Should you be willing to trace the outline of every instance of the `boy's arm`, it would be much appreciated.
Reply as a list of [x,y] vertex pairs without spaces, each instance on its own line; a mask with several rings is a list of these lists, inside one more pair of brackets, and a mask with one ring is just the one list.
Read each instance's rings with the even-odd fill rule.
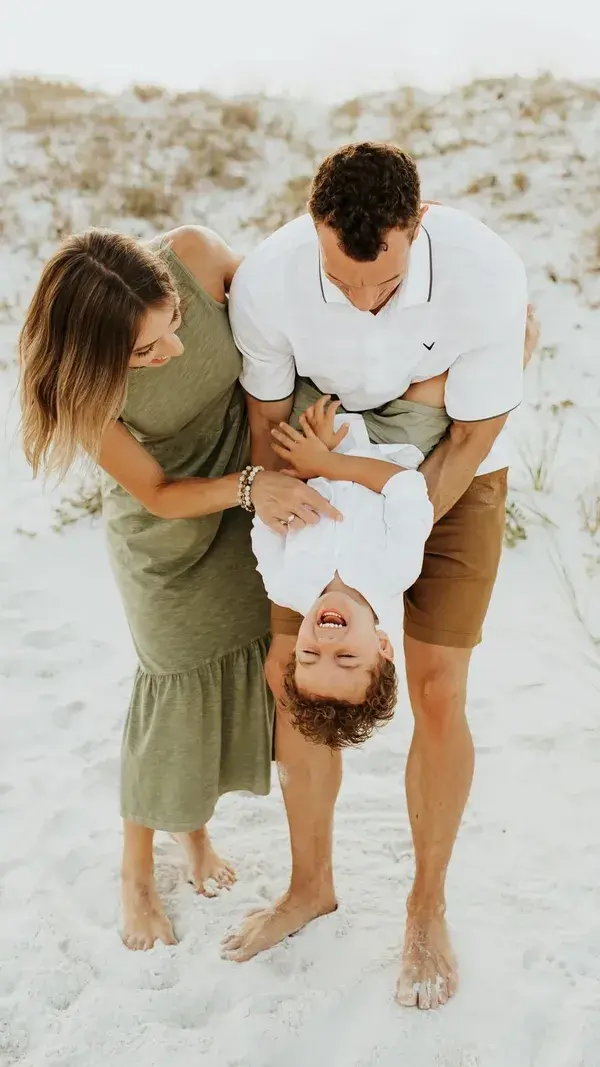
[[323,458],[322,469],[317,473],[331,480],[352,481],[381,494],[389,480],[406,469],[384,459],[366,457],[336,452],[331,452]]
[[273,449],[285,465],[284,471],[303,479],[323,477],[329,480],[352,481],[380,493],[389,480],[403,470],[399,465],[382,459],[347,453],[343,454],[329,450],[323,441],[319,439],[305,419],[301,416],[302,433],[287,424],[282,423],[270,432],[274,440]]

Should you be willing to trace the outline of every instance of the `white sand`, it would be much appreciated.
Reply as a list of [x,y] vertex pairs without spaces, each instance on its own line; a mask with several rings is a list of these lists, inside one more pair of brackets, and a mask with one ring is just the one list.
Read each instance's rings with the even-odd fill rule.
[[[512,423],[518,450],[548,463],[547,488],[535,493],[523,460],[518,458],[511,478],[527,524],[528,539],[506,552],[483,646],[474,658],[468,706],[477,749],[476,780],[449,877],[449,911],[463,972],[460,995],[438,1014],[398,1008],[393,1001],[404,899],[410,884],[412,860],[402,773],[410,734],[410,713],[403,695],[395,721],[362,749],[347,755],[337,822],[335,855],[340,910],[243,967],[219,960],[218,939],[250,909],[284,888],[289,865],[286,826],[278,786],[267,799],[224,798],[212,825],[217,844],[237,865],[239,884],[212,902],[196,896],[186,882],[180,854],[167,837],[158,839],[158,878],[181,945],[128,954],[118,938],[118,876],[120,845],[117,790],[120,736],[134,665],[131,643],[105,558],[101,526],[86,519],[58,534],[51,530],[53,509],[60,497],[32,484],[15,442],[14,371],[11,353],[24,301],[38,266],[30,236],[51,241],[41,206],[22,186],[14,161],[33,158],[31,144],[13,132],[1,192],[14,217],[1,245],[0,296],[17,305],[1,312],[0,393],[8,419],[2,461],[0,547],[0,1065],[29,1067],[198,1067],[305,1067],[310,1063],[346,1067],[594,1067],[600,1066],[600,659],[599,536],[582,530],[581,501],[597,501],[600,379],[597,277],[587,271],[594,248],[600,103],[558,86],[564,109],[545,111],[537,127],[523,118],[524,139],[512,139],[513,123],[499,137],[503,109],[481,88],[466,102],[456,94],[437,109],[436,138],[461,139],[451,127],[477,123],[484,147],[465,147],[423,161],[427,193],[472,209],[505,232],[527,261],[547,350],[528,371],[528,400]],[[259,199],[259,192],[214,194],[214,224],[233,230]],[[459,197],[467,184],[492,170],[507,197]],[[533,185],[524,195],[511,191],[510,177],[525,170]],[[534,211],[538,221],[509,220],[508,213]],[[201,219],[205,200],[191,202],[189,217]],[[513,84],[507,90],[514,100],[531,91]],[[564,280],[554,284],[547,279],[547,264]],[[17,221],[30,244],[14,238]],[[283,159],[279,181],[294,169]],[[532,159],[515,161],[525,144]],[[562,425],[557,450],[549,446]],[[271,166],[266,183],[278,186]]]

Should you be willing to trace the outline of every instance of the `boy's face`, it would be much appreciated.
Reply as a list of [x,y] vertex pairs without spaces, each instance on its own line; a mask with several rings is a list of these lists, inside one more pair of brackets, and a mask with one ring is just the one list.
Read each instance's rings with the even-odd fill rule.
[[368,604],[340,591],[331,591],[325,593],[318,599],[304,619],[299,631],[295,650],[296,658],[295,681],[298,689],[308,695],[321,698],[333,698],[351,703],[361,703],[371,680],[371,673],[377,666],[380,656],[393,660],[394,653],[388,637],[376,627],[375,617]]

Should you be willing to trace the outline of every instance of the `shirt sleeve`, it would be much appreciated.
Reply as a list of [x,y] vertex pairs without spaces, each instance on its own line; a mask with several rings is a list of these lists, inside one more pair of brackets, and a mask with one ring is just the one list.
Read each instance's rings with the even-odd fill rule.
[[524,344],[527,310],[527,280],[522,262],[512,250],[507,248],[500,261],[489,263],[479,279],[473,281],[473,305],[477,319],[468,327],[474,341],[473,347],[461,354],[449,369],[446,383],[445,398],[447,414],[455,421],[474,422],[495,418],[511,411],[521,403],[523,392],[523,370]]
[[288,607],[285,586],[285,534],[279,534],[272,530],[256,516],[253,520],[251,535],[252,550],[257,561],[257,569],[261,576],[268,596],[271,601],[279,605]]
[[259,292],[258,280],[254,286],[249,273],[253,267],[251,256],[241,266],[234,276],[229,297],[229,318],[235,342],[242,356],[243,364],[240,381],[246,392],[256,399],[267,402],[275,402],[285,399],[293,393],[295,385],[295,364],[291,345],[274,320],[274,310],[277,306],[277,296],[272,292],[268,294]]
[[414,470],[407,470],[394,475],[387,483],[382,492],[385,498],[384,509],[384,519],[386,527],[386,549],[385,570],[388,577],[391,595],[397,595],[412,586],[422,570],[425,544],[433,525],[433,507],[429,499],[426,482],[422,474]]

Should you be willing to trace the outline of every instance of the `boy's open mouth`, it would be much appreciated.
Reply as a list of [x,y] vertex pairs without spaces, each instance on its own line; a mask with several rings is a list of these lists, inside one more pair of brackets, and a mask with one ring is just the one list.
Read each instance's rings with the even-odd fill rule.
[[319,627],[340,628],[345,628],[347,625],[346,621],[340,613],[331,609],[323,609],[318,616],[317,624]]

